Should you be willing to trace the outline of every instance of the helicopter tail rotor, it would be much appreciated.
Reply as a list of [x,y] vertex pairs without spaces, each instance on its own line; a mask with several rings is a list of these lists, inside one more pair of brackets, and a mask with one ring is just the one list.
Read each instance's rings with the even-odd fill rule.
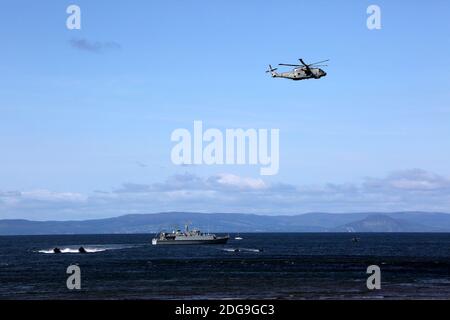
[[269,63],[269,69],[265,71],[267,72],[265,73],[271,73],[272,75],[272,77],[276,77],[277,75],[277,73],[275,72],[277,69],[278,68],[273,68]]

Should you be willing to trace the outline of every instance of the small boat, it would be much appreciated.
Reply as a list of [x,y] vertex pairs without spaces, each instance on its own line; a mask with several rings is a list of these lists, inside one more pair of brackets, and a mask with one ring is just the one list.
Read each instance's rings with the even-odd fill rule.
[[238,240],[243,240],[243,239],[239,234],[233,239]]
[[80,254],[81,253],[87,253],[86,249],[85,248],[81,246],[78,250]]

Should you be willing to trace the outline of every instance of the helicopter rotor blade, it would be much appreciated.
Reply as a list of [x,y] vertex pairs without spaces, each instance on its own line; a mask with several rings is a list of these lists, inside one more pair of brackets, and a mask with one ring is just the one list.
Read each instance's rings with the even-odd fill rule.
[[277,64],[280,66],[291,66],[296,67],[300,67],[303,65],[291,64]]
[[308,65],[304,62],[302,58],[299,59],[299,60],[302,64],[304,66],[307,68],[309,68],[309,65]]
[[311,64],[307,64],[310,66],[319,64],[330,61],[330,59],[326,59],[328,60],[325,60],[317,62]]
[[288,64],[280,63],[277,65],[284,66],[292,66],[296,67],[307,66],[313,66],[321,64],[325,62],[330,61],[329,59],[313,63],[309,64],[307,64],[302,60],[304,59],[299,59],[299,61],[303,64]]
[[310,68],[310,65],[306,64],[301,57],[299,60],[304,66],[306,70],[306,73],[309,74],[313,74]]

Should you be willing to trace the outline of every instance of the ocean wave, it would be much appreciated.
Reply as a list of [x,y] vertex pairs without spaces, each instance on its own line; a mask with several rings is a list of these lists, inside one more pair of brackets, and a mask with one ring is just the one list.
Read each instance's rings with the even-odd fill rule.
[[263,251],[262,249],[244,248],[224,248],[221,250],[228,252],[251,252],[258,253]]
[[[62,254],[63,253],[80,253],[79,250],[80,249],[66,248],[60,248]],[[84,248],[86,251],[86,253],[93,253],[106,251],[107,249],[88,248]],[[54,253],[54,249],[47,249],[43,250],[38,250],[39,253],[52,254]]]
[[[55,247],[55,248],[59,248],[62,254],[66,254],[68,253],[75,254],[82,253],[78,250],[82,247],[85,249],[86,253],[97,253],[106,251],[111,250],[117,250],[131,248],[136,246],[118,245],[89,245],[87,246],[67,246]],[[36,251],[39,253],[48,254],[55,254],[54,249],[54,248],[49,248],[51,249],[44,249]]]

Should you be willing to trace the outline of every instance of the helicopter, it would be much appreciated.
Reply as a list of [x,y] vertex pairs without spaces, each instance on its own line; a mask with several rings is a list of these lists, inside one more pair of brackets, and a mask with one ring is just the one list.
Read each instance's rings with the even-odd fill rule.
[[321,64],[330,60],[329,59],[310,64],[306,64],[301,57],[299,60],[301,64],[277,64],[280,66],[290,66],[295,68],[290,72],[286,72],[278,73],[276,72],[277,68],[273,68],[270,64],[266,73],[271,73],[273,78],[284,78],[294,80],[294,81],[310,79],[319,79],[327,75],[327,73],[318,67],[328,66]]

